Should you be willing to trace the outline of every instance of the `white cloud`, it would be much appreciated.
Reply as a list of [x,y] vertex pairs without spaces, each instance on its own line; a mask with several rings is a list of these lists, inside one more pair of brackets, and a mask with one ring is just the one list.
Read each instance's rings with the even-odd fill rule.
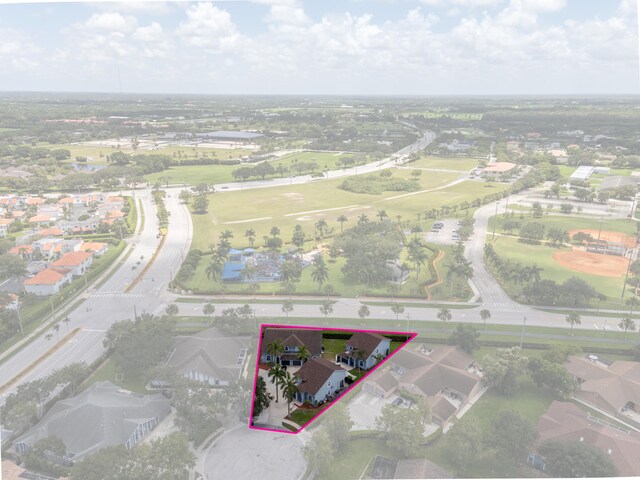
[[483,7],[488,7],[497,5],[504,2],[506,0],[420,0],[420,3],[424,4],[428,6],[443,7],[448,6],[446,7],[457,6],[466,8]]
[[186,12],[187,20],[179,25],[177,32],[180,37],[188,44],[195,47],[200,47],[212,53],[217,53],[232,52],[241,42],[242,38],[237,29],[236,25],[232,22],[230,14],[225,10],[219,9],[210,3],[202,2],[188,8]]
[[129,32],[136,28],[137,22],[136,18],[132,16],[124,16],[116,12],[106,12],[108,13],[93,14],[88,20],[84,22],[83,27],[89,30],[108,30],[122,32]]

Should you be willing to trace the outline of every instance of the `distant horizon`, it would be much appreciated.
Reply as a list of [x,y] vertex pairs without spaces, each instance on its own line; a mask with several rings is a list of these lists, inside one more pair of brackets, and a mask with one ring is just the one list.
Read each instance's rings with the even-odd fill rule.
[[597,98],[601,97],[616,98],[640,98],[640,93],[523,93],[501,94],[477,93],[444,94],[410,94],[376,93],[367,94],[341,93],[211,93],[197,92],[193,93],[177,92],[144,92],[140,91],[120,92],[115,91],[49,90],[0,90],[0,95],[45,94],[80,95],[149,96],[188,96],[211,97],[305,97],[332,98],[431,98],[435,97],[440,98]]

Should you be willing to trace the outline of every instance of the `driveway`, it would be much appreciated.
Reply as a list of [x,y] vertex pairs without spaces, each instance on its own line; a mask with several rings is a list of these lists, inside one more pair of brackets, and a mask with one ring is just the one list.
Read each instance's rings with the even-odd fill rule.
[[243,426],[223,435],[206,452],[202,460],[203,470],[209,480],[218,479],[226,479],[297,480],[302,475],[306,468],[306,463],[301,453],[301,443],[298,435],[286,434],[251,429]]

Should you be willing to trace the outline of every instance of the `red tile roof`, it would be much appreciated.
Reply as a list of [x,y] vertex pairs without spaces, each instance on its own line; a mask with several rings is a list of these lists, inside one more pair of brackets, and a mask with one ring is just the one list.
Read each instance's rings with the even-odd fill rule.
[[87,259],[92,257],[92,254],[87,252],[70,252],[65,254],[59,259],[51,263],[51,266],[68,267],[73,267],[82,265]]
[[48,268],[43,270],[33,277],[27,279],[22,283],[25,285],[53,285],[57,283],[64,278],[64,275],[58,271]]

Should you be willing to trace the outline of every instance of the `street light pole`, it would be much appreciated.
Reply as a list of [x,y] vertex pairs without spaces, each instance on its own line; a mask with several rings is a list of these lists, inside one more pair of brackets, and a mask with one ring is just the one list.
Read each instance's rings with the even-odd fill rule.
[[520,344],[520,349],[524,348],[523,347],[523,336],[524,334],[527,317],[525,316],[524,315],[523,324],[521,335]]
[[498,218],[497,219],[498,213],[498,207],[500,202],[498,201],[496,201],[496,208],[494,222],[493,228],[492,239],[495,239],[495,235],[496,225]]

